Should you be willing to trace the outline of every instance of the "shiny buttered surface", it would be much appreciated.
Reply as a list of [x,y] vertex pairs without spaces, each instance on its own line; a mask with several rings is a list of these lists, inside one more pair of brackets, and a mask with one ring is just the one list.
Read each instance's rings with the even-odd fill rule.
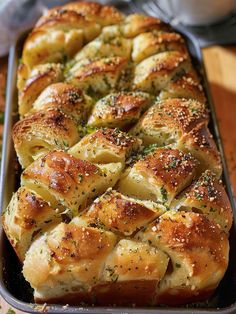
[[21,62],[18,73],[19,107],[20,119],[13,128],[13,137],[16,153],[23,169],[20,187],[13,196],[3,216],[3,228],[23,266],[23,274],[34,290],[34,298],[38,302],[81,304],[149,306],[162,304],[178,305],[205,300],[212,295],[227,270],[229,249],[228,236],[232,221],[232,214],[230,202],[220,179],[222,169],[220,156],[208,127],[209,115],[203,90],[198,76],[192,64],[183,37],[157,18],[136,14],[125,16],[114,8],[94,3],[76,2],[49,10],[40,20],[25,41]]

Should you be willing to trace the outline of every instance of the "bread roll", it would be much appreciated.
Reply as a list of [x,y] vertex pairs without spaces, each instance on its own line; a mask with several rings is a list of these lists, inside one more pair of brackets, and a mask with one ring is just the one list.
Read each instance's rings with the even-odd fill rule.
[[84,126],[92,105],[92,99],[75,86],[64,83],[55,83],[47,87],[39,96],[33,104],[33,108],[28,115],[17,123],[15,125],[13,129],[13,139],[16,151],[20,162],[23,168],[29,165],[35,159],[53,149],[59,149],[66,150],[77,142],[84,134]]
[[51,9],[44,16],[40,18],[32,32],[28,37],[24,45],[23,52],[23,62],[30,68],[38,64],[50,62],[61,62],[67,57],[71,57],[82,47],[84,43],[93,39],[100,33],[102,26],[118,23],[123,19],[123,15],[116,10],[115,8],[107,6],[102,6],[96,3],[91,3],[77,2],[77,3]]
[[135,137],[133,137],[117,129],[100,129],[86,136],[78,143],[72,147],[68,152],[77,158],[96,163],[104,164],[114,162],[121,162],[125,168],[125,163],[126,159],[140,149],[141,144],[141,140]]
[[152,144],[159,146],[167,145],[171,147],[179,149],[185,152],[189,152],[200,162],[198,171],[199,175],[207,169],[209,169],[216,173],[218,177],[221,175],[222,168],[219,153],[207,127],[209,117],[204,104],[194,100],[178,99],[167,99],[156,104],[148,110],[130,132],[133,135],[141,137],[145,145]]
[[30,245],[38,235],[42,235],[46,230],[54,224],[60,223],[61,219],[60,212],[58,208],[54,208],[39,195],[26,187],[20,187],[16,193],[13,196],[9,205],[3,215],[2,220],[3,226],[8,238],[21,262],[24,262],[25,252],[29,249]]
[[232,212],[229,200],[224,188],[222,184],[210,170],[208,170],[202,174],[200,178],[196,181],[180,196],[173,202],[172,207],[176,210],[180,210],[191,211],[199,213],[206,215],[209,219],[213,221],[223,230],[228,233],[231,227],[232,223]]
[[137,242],[133,240],[128,240],[124,239],[119,242],[107,260],[104,269],[101,280],[107,283],[105,283],[96,285],[93,290],[96,296],[97,303],[103,305],[108,303],[111,305],[120,305],[131,304],[141,306],[148,304],[152,305],[155,294],[155,289],[162,279],[166,271],[168,265],[169,259],[167,255],[161,251],[147,244],[141,242]]
[[[52,84],[63,80],[62,66],[59,64],[52,63],[48,64],[40,65],[36,67],[28,74],[28,70],[25,70],[24,65],[20,66],[18,73],[18,77],[19,99],[19,112],[21,116],[23,116],[30,111],[34,102],[43,90],[48,86]],[[23,77],[21,77],[21,72],[25,72]]]
[[124,17],[124,15],[114,7],[112,6],[102,5],[98,3],[94,2],[82,2],[78,1],[80,2],[74,2],[67,4],[62,8],[66,10],[71,10],[85,17],[89,21],[94,21],[102,26],[112,25],[113,24],[117,24],[122,21],[123,21]]
[[62,112],[67,116],[68,116],[76,121],[78,125],[85,124],[92,105],[92,99],[88,96],[82,92],[82,90],[72,85],[64,83],[55,83],[57,84],[52,84],[43,91],[36,100],[33,104],[33,112],[44,110],[53,109],[58,109]]
[[221,164],[219,152],[208,128],[209,118],[206,99],[199,75],[195,70],[183,38],[159,19],[136,13],[125,16],[113,7],[78,1],[48,10],[39,20],[25,41],[18,73],[19,109],[21,119],[13,128],[13,139],[18,158],[24,170],[21,177],[21,187],[13,196],[7,210],[3,215],[3,227],[18,256],[23,264],[23,275],[33,289],[35,301],[42,303],[113,306],[135,306],[184,305],[191,302],[204,301],[211,296],[223,277],[228,265],[229,249],[228,235],[232,222],[232,212],[228,198],[220,180]]
[[141,115],[151,104],[153,99],[148,94],[140,92],[120,92],[118,93],[113,93],[99,100],[95,105],[90,116],[88,121],[88,125],[94,127],[117,127],[123,129],[128,127],[137,122]]
[[168,211],[152,224],[145,230],[138,233],[136,237],[139,241],[144,241],[163,251],[170,257],[171,265],[166,273],[157,290],[155,303],[162,304],[178,305],[184,302],[192,302],[204,299],[211,295],[224,275],[228,259],[228,253],[229,247],[226,234],[215,224],[211,222],[202,214],[171,211]]
[[208,169],[212,170],[216,174],[218,178],[221,176],[222,171],[222,167],[220,155],[219,151],[217,149],[215,142],[212,137],[212,135],[209,130],[206,124],[199,124],[196,128],[192,129],[188,134],[185,134],[179,142],[177,147],[182,150],[191,152],[195,158],[199,160],[200,164],[199,173],[201,173]]
[[23,168],[27,167],[29,165],[35,160],[41,156],[54,149],[60,149],[65,150],[76,143],[81,137],[81,130],[78,130],[77,123],[57,109],[51,109],[47,110],[43,110],[30,114],[26,117],[15,124],[13,130],[13,136],[14,146],[18,156],[19,161]]
[[135,199],[130,198],[112,189],[108,189],[104,194],[95,200],[85,215],[89,219],[89,223],[96,226],[102,226],[109,230],[113,231],[115,233],[122,234],[126,236],[130,236],[134,234],[137,230],[145,226],[153,220],[158,217],[166,211],[165,207],[161,205],[151,201],[142,201]]
[[116,26],[108,26],[104,27],[100,35],[94,40],[90,42],[81,50],[76,54],[74,58],[75,62],[77,62],[83,59],[89,59],[94,60],[98,58],[114,56],[118,56],[123,57],[129,59],[131,56],[132,44],[132,40],[123,37],[118,27]]
[[190,70],[190,71],[186,73],[185,71],[177,72],[175,76],[170,80],[166,86],[160,93],[158,96],[159,100],[164,100],[170,98],[178,98],[193,99],[205,104],[206,100],[202,86],[196,73],[194,70]]
[[93,95],[96,93],[105,94],[116,88],[122,73],[125,68],[127,64],[127,59],[120,57],[110,57],[108,58],[102,58],[98,60],[92,61],[88,59],[84,59],[75,64],[75,66],[71,68],[67,74],[66,81],[79,87],[86,91],[88,94]]
[[[49,302],[61,298],[61,302],[67,302],[67,298],[76,293],[77,302],[85,300],[90,287],[98,281],[103,269],[105,260],[116,244],[117,238],[113,233],[90,227],[86,227],[78,225],[72,221],[70,224],[61,223],[47,235],[46,234],[35,241],[28,252],[24,263],[23,272],[24,276],[30,281],[35,290],[35,301],[46,300]],[[38,263],[39,259],[43,262]]]
[[166,31],[171,30],[169,26],[159,19],[154,17],[144,15],[136,13],[127,16],[124,21],[120,26],[121,32],[124,36],[128,38],[132,38],[140,34],[140,33],[144,33],[149,31],[151,30],[162,31]]
[[135,68],[134,75],[134,88],[143,91],[155,94],[165,88],[167,85],[176,74],[183,71],[187,72],[191,70],[191,65],[187,55],[176,51],[166,51],[154,55],[144,60],[138,64]]
[[189,154],[186,154],[180,151],[172,149],[164,149],[160,148],[155,150],[153,154],[148,155],[142,160],[140,160],[134,164],[130,170],[128,170],[126,175],[119,180],[118,187],[120,192],[130,196],[153,201],[164,204],[168,206],[175,196],[187,186],[191,183],[196,174],[197,161]]
[[112,187],[116,182],[122,169],[121,163],[113,163],[102,165],[99,167],[87,161],[81,160],[74,157],[61,151],[54,151],[38,159],[25,169],[21,177],[21,183],[22,185],[33,189],[41,195],[54,206],[68,208],[73,214],[77,214],[82,209],[86,207],[93,198],[105,191],[108,187]]
[[[33,243],[26,256],[22,273],[35,289],[35,299],[39,302],[64,302],[77,303],[85,300],[96,304],[125,305],[149,305],[166,304],[177,305],[187,301],[189,302],[201,300],[212,294],[225,272],[229,247],[226,234],[215,224],[210,222],[203,214],[169,211],[141,230],[131,239],[120,239],[113,233],[106,230],[106,226],[91,224],[83,216],[74,218],[69,225],[62,223],[48,233],[43,235]],[[34,266],[39,257],[43,262]],[[60,285],[56,284],[59,279]],[[143,292],[143,298],[140,298]]]
[[147,58],[158,53],[166,51],[178,51],[181,53],[186,54],[187,50],[183,39],[180,34],[168,32],[160,32],[153,30],[155,31],[142,33],[134,38],[133,43],[132,58],[134,62],[138,63]]
[[188,133],[201,123],[207,123],[209,118],[204,104],[192,100],[180,99],[168,99],[157,103],[148,110],[133,129],[130,133],[141,137],[146,145],[154,143],[163,146],[172,144],[175,145],[182,138],[184,134]]

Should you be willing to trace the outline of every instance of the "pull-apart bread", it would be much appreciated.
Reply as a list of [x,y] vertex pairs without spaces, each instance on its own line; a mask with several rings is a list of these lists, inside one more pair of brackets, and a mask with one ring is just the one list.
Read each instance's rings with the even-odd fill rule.
[[199,77],[193,66],[183,37],[157,18],[136,14],[125,16],[113,7],[100,5],[96,3],[75,2],[50,10],[41,17],[25,42],[18,72],[19,109],[20,119],[13,128],[13,140],[18,159],[23,169],[20,186],[13,196],[3,216],[3,228],[22,265],[24,276],[34,290],[34,297],[37,302],[80,304],[153,306],[158,305],[177,305],[206,300],[212,295],[223,277],[228,265],[229,247],[228,236],[232,221],[232,211],[228,197],[220,179],[222,170],[220,156],[208,127],[209,115],[206,101]]

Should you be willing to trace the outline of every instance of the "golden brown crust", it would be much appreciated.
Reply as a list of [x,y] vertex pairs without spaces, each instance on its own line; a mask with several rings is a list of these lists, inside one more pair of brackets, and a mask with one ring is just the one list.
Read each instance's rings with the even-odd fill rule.
[[[218,226],[208,220],[204,215],[192,213],[169,211],[163,215],[160,219],[155,222],[146,230],[137,234],[137,239],[141,239],[160,249],[164,250],[170,257],[172,262],[172,269],[169,273],[167,272],[157,291],[156,302],[164,302],[167,304],[177,304],[193,300],[198,300],[198,294],[202,298],[201,293],[208,291],[208,295],[216,287],[223,276],[227,267],[228,258],[227,256],[229,247],[228,246],[227,236],[222,232]],[[180,300],[173,300],[172,294],[180,295]],[[190,290],[194,292],[189,296]]]
[[[135,293],[138,284],[147,289],[150,287],[149,303],[150,305],[154,292],[155,294],[155,285],[157,285],[163,277],[167,268],[169,259],[166,254],[147,244],[130,240],[120,240],[110,256],[108,258],[106,262],[101,280],[111,284],[111,290],[107,293],[105,284],[102,288],[95,286],[95,292],[97,289],[99,302],[104,302],[107,297],[112,297],[108,300],[110,304],[116,304],[123,305],[129,303],[142,303],[137,300],[137,296]],[[123,287],[128,294],[126,298],[122,299],[114,296],[115,291]],[[159,267],[155,267],[158,263]],[[145,297],[145,303],[147,300],[145,295]]]
[[134,73],[134,89],[136,89],[156,94],[161,90],[166,87],[169,81],[179,72],[184,71],[182,70],[188,71],[191,69],[191,65],[189,61],[188,56],[181,53],[177,51],[171,51],[159,53],[148,58],[139,63],[136,67]]
[[29,247],[32,242],[36,236],[43,233],[51,224],[60,222],[59,211],[54,209],[41,197],[36,193],[32,191],[25,187],[20,187],[16,193],[14,194],[8,207],[4,213],[2,219],[3,227],[9,240],[21,262],[24,260],[25,254]]
[[170,27],[159,19],[154,17],[144,15],[135,13],[130,15],[126,17],[123,24],[121,22],[121,26],[120,26],[122,34],[126,37],[131,38],[136,36],[140,34],[141,33],[154,30],[161,31],[169,30],[171,28]]
[[77,61],[84,59],[88,59],[93,60],[104,57],[118,56],[130,59],[132,47],[132,40],[122,37],[119,28],[116,24],[115,26],[109,26],[104,28],[99,36],[94,40],[90,42],[82,49],[75,55],[74,60]]
[[[58,227],[62,230],[58,230],[60,243],[54,239],[55,233],[52,232],[47,239],[47,243],[52,254],[54,260],[59,264],[66,264],[75,263],[82,259],[94,259],[98,258],[100,259],[103,255],[107,255],[111,251],[112,247],[110,247],[110,237],[107,236],[108,233],[93,228],[79,227],[72,223],[70,224],[62,224]],[[117,237],[110,233],[113,244],[115,239]],[[90,244],[88,247],[88,243]]]
[[54,151],[38,159],[28,166],[22,174],[21,180],[23,185],[30,186],[34,186],[47,195],[52,203],[57,206],[63,206],[72,210],[75,215],[90,202],[94,198],[101,193],[105,191],[108,187],[112,187],[116,182],[121,169],[120,163],[105,166],[101,169],[95,165],[87,161],[78,159],[61,151]]
[[[39,19],[36,25],[36,30],[39,29],[53,29],[57,30],[58,29],[62,29],[67,31],[72,29],[75,28],[82,28],[87,26],[88,28],[91,24],[90,21],[84,16],[75,10],[68,9],[60,7],[57,7],[50,10],[44,15]],[[31,39],[30,37],[27,39]]]
[[118,127],[121,129],[128,127],[137,121],[140,117],[143,112],[150,106],[152,99],[149,94],[144,93],[140,92],[120,92],[118,93],[110,94],[97,102],[94,107],[88,121],[88,125],[95,127]]
[[19,112],[22,116],[26,114],[32,107],[33,103],[39,95],[45,88],[51,84],[61,81],[63,78],[61,65],[57,64],[45,64],[34,68],[30,73],[28,77],[24,80],[24,85],[21,83],[23,87],[20,91],[19,98]]
[[119,182],[119,189],[122,193],[137,197],[141,199],[151,199],[151,200],[169,205],[173,198],[187,186],[189,185],[196,174],[196,170],[197,162],[190,154],[186,154],[180,151],[172,149],[164,149],[160,148],[155,150],[153,154],[148,155],[142,160],[135,163],[126,177],[122,178]]
[[81,14],[80,14],[74,10],[71,10],[60,7],[56,7],[49,10],[38,20],[39,21],[35,24],[36,29],[43,29],[43,28],[47,29],[53,27],[57,28],[55,29],[60,29],[62,26],[68,30],[75,27],[83,27],[87,25],[89,25],[88,20]]
[[219,151],[218,151],[214,140],[212,135],[209,130],[206,124],[202,123],[193,129],[187,134],[185,134],[178,144],[177,147],[182,150],[190,152],[199,160],[200,166],[198,172],[201,173],[208,169],[212,170],[216,174],[218,178],[221,176],[222,171],[222,167],[220,155]]
[[155,143],[161,146],[171,144],[176,145],[181,138],[187,133],[188,133],[200,124],[207,124],[209,117],[205,105],[194,100],[178,99],[167,99],[156,104],[149,109],[133,129],[131,133],[142,138],[145,144],[150,144]]
[[186,193],[174,202],[173,206],[179,208],[184,208],[184,210],[189,210],[207,215],[208,218],[218,224],[222,229],[228,233],[231,227],[232,223],[232,211],[228,197],[222,184],[210,170],[206,170],[198,180],[193,183],[189,189],[187,189]]
[[33,111],[46,110],[54,108],[54,109],[58,109],[66,115],[72,118],[78,123],[85,122],[91,107],[92,103],[91,98],[84,94],[82,90],[72,85],[64,83],[57,83],[53,84],[44,89],[44,90],[36,100],[33,104]]
[[[126,17],[112,7],[78,1],[49,10],[38,22],[25,42],[22,60],[18,73],[18,81],[20,114],[24,118],[14,126],[13,135],[18,156],[23,167],[35,160],[22,174],[21,187],[14,196],[3,218],[3,226],[19,257],[24,262],[23,274],[34,290],[34,299],[39,302],[68,303],[78,305],[83,302],[101,305],[140,306],[173,305],[205,299],[212,294],[226,271],[229,251],[227,237],[233,219],[229,201],[222,185],[218,181],[221,171],[219,154],[207,126],[209,121],[205,97],[198,74],[194,69],[183,38],[159,19],[138,14],[133,14]],[[105,126],[110,128],[94,129]]]
[[[22,60],[25,65],[31,69],[35,66],[42,64],[53,62],[55,63],[64,62],[65,59],[71,57],[82,47],[84,39],[83,36],[83,32],[79,29],[73,29],[69,31],[65,32],[64,30],[59,28],[54,30],[50,30],[50,25],[46,25],[46,29],[41,28],[37,28],[32,31],[25,42],[23,50]],[[65,25],[61,25],[61,27],[66,27]]]
[[101,72],[107,73],[108,72],[115,73],[117,68],[118,67],[125,62],[125,59],[120,58],[118,57],[114,57],[114,58],[96,61],[90,63],[85,66],[79,73],[77,71],[76,77],[78,80],[82,80],[89,76],[94,75]]
[[165,212],[165,208],[161,205],[157,205],[153,202],[139,201],[125,196],[119,193],[114,190],[109,189],[100,197],[95,200],[90,208],[86,214],[86,216],[92,219],[90,223],[99,226],[103,227],[114,232],[117,232],[127,236],[131,236],[135,232],[142,227],[146,225],[151,221],[160,215]]
[[[89,227],[80,226],[72,221],[70,224],[61,223],[48,233],[47,237],[43,236],[35,241],[28,252],[27,257],[24,263],[23,271],[24,275],[38,291],[39,296],[42,289],[43,292],[44,287],[60,281],[61,285],[57,286],[54,292],[49,292],[47,298],[50,299],[50,294],[55,297],[65,294],[64,288],[68,294],[77,291],[86,293],[92,285],[96,284],[102,272],[105,259],[113,249],[117,241],[116,237],[113,233]],[[43,263],[37,263],[37,258],[44,258]],[[36,262],[35,268],[32,272],[31,267]],[[88,247],[88,240],[90,244]]]
[[46,110],[42,110],[28,115],[24,118],[16,123],[13,128],[13,136],[14,146],[23,169],[29,165],[40,155],[54,149],[60,149],[65,150],[76,143],[81,137],[79,130],[75,121],[65,115],[60,111],[56,109],[50,109]]
[[147,58],[155,54],[165,51],[178,51],[183,54],[187,54],[187,50],[183,39],[180,34],[168,32],[145,32],[135,37],[133,43],[132,58],[134,62],[138,63]]
[[141,145],[141,141],[137,138],[129,135],[117,129],[113,129],[103,128],[85,136],[82,140],[71,148],[70,147],[69,153],[76,157],[92,162],[99,163],[103,163],[120,162],[124,164],[127,158],[133,153],[139,150]]
[[191,71],[187,73],[183,71],[182,73],[180,72],[176,74],[162,91],[160,92],[159,97],[160,100],[164,100],[170,98],[177,98],[194,99],[202,103],[206,103],[206,98],[204,94],[203,89],[200,83],[196,73],[195,71]]
[[[55,110],[51,109],[53,110],[48,110],[44,112],[42,111],[36,112],[27,116],[15,124],[13,130],[13,137],[15,140],[15,144],[16,150],[21,145],[21,141],[24,141],[23,134],[27,139],[27,131],[31,135],[29,131],[32,129],[38,133],[39,131],[43,132],[48,126],[47,132],[50,130],[53,136],[49,137],[49,141],[54,140],[56,134],[60,135],[63,139],[67,134],[69,130],[71,132],[65,140],[67,140],[74,135],[76,128],[74,127],[75,125],[71,119],[67,117],[61,112],[59,110]],[[38,126],[39,130],[35,130],[36,126]],[[57,146],[58,149],[63,147]],[[49,134],[45,132],[45,136]],[[55,143],[56,146],[56,140]],[[42,131],[41,129],[42,126]],[[67,146],[69,145],[64,145]]]
[[222,170],[220,156],[214,141],[207,127],[209,116],[204,104],[195,100],[177,99],[168,99],[158,103],[150,108],[144,115],[134,128],[131,130],[131,134],[140,137],[146,145],[151,144],[156,144],[159,146],[168,145],[186,152],[190,152],[200,163],[198,169],[198,174],[200,174],[207,169],[209,169],[216,173],[219,178]]
[[[153,280],[160,281],[166,271],[169,259],[166,254],[154,248],[149,246],[149,244],[137,242],[133,240],[120,240],[110,256],[108,258],[105,265],[102,276],[102,280],[109,282],[119,281],[140,280]],[[156,267],[157,264],[162,264],[159,268]]]
[[106,6],[102,6],[96,3],[81,3],[69,4],[63,7],[54,8],[48,11],[45,15],[40,18],[35,27],[26,40],[23,50],[23,62],[31,68],[35,65],[47,62],[63,62],[64,57],[72,57],[82,46],[85,42],[93,39],[101,32],[101,26],[109,25],[120,22],[124,16],[113,7]]
[[86,90],[89,93],[91,89],[94,92],[98,92],[103,94],[112,90],[115,88],[118,82],[119,78],[127,63],[127,59],[120,57],[112,57],[108,58],[102,58],[96,61],[83,60],[83,61],[78,63],[70,70],[66,79],[68,82]]
[[124,17],[122,13],[112,6],[104,6],[98,3],[94,2],[76,2],[74,3],[70,3],[65,5],[64,8],[66,9],[73,10],[82,15],[86,17],[86,19],[95,21],[99,23],[104,26],[109,25],[116,24],[122,21]]

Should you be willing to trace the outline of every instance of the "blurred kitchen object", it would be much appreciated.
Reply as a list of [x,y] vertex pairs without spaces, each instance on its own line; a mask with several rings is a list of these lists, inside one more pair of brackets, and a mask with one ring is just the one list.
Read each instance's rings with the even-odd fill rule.
[[32,25],[35,20],[41,15],[42,11],[42,7],[40,3],[36,0],[16,0],[18,1],[10,0],[2,0],[0,3],[0,31],[1,29],[0,36],[0,57],[8,53],[10,45],[14,42],[17,35]]
[[148,14],[154,16],[156,16],[175,27],[180,32],[193,34],[198,41],[201,47],[203,47],[215,44],[232,44],[236,43],[236,0],[144,0],[132,0],[130,4],[133,10]]
[[[214,44],[223,44],[236,43],[236,0],[122,0],[92,0],[105,4],[109,4],[121,6],[124,12],[130,13],[130,7],[132,11],[137,11],[158,17],[174,26],[180,31],[186,31],[195,35],[202,47]],[[48,8],[58,5],[62,5],[73,0],[0,0],[0,56],[7,54],[10,46],[21,32],[31,27],[42,13]]]
[[[0,0],[0,56],[6,55],[8,53],[10,46],[15,40],[20,33],[28,29],[34,25],[36,21],[43,13],[47,9],[58,5],[62,5],[67,2],[71,2],[74,0]],[[103,4],[112,2],[116,4],[116,0],[94,0]]]
[[183,24],[195,26],[208,25],[221,21],[229,16],[236,8],[236,0],[159,0],[158,3],[161,9],[169,15],[169,17],[179,20]]

